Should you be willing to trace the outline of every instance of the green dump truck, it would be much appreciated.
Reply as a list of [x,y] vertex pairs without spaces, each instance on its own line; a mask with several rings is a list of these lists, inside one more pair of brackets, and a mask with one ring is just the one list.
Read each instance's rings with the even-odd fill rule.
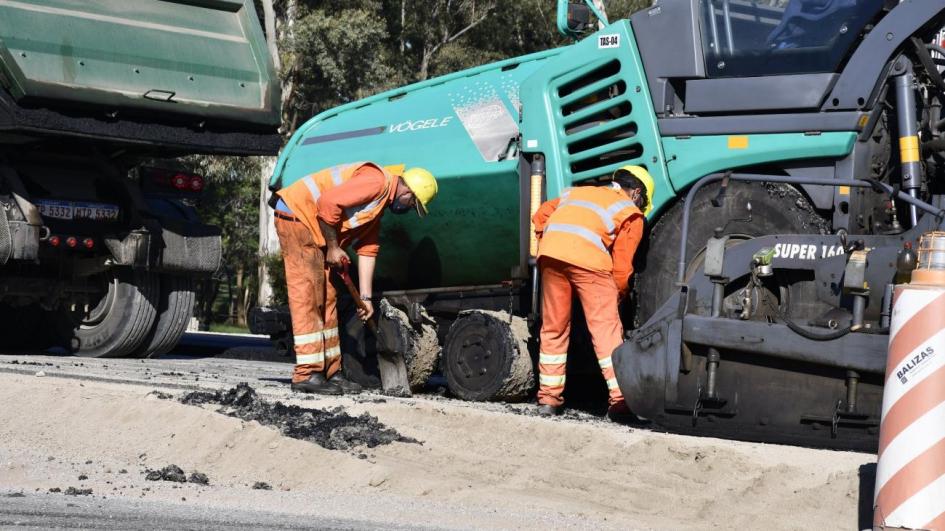
[[9,346],[61,346],[83,356],[156,356],[173,348],[193,315],[195,280],[218,269],[221,257],[220,230],[202,223],[192,205],[207,184],[201,176],[178,171],[171,165],[145,164],[191,154],[274,155],[279,147],[280,91],[251,0],[22,0],[0,3],[0,267],[0,341]]
[[[575,44],[434,79],[329,110],[300,127],[281,154],[271,185],[279,188],[317,169],[354,159],[424,166],[438,176],[441,192],[427,219],[386,219],[378,275],[386,297],[420,322],[420,305],[440,324],[443,369],[452,393],[467,399],[522,398],[503,394],[510,380],[531,378],[513,360],[535,354],[516,330],[521,319],[538,323],[537,282],[529,249],[529,217],[541,200],[559,196],[566,187],[603,181],[619,166],[644,165],[658,183],[646,239],[637,256],[632,302],[626,312],[627,342],[613,354],[619,383],[632,410],[662,427],[717,435],[851,448],[876,448],[894,281],[909,276],[910,250],[922,233],[940,226],[945,186],[945,84],[941,72],[945,57],[938,33],[945,23],[945,0],[797,0],[748,2],[740,0],[662,0],[625,20],[607,22],[591,3],[559,1],[558,26]],[[568,364],[593,357],[576,331]],[[355,373],[360,368],[357,353],[346,352]]]

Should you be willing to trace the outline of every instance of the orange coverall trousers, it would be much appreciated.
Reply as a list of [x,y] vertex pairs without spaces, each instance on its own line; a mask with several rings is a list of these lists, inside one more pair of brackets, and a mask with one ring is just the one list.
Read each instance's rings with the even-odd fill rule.
[[276,217],[275,226],[280,242],[284,263],[296,358],[296,364],[292,379],[293,383],[305,381],[314,373],[323,373],[329,379],[341,369],[341,355],[335,290],[329,279],[330,272],[325,263],[325,250],[317,246],[310,231],[300,222]]
[[584,311],[597,359],[609,391],[609,405],[620,404],[624,399],[618,386],[610,354],[622,343],[623,328],[618,313],[618,289],[611,274],[589,270],[544,256],[538,260],[541,273],[542,301],[542,323],[540,335],[539,384],[538,400],[540,404],[559,406],[563,404],[563,396],[566,374],[566,364],[571,328],[573,293],[577,295]]

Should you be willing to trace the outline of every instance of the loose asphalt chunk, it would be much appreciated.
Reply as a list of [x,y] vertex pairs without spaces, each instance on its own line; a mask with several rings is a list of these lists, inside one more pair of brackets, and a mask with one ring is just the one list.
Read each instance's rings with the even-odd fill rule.
[[404,436],[382,423],[375,417],[366,413],[356,417],[349,415],[341,407],[325,410],[283,404],[279,401],[272,403],[258,397],[255,390],[245,382],[226,391],[204,392],[191,392],[180,399],[182,403],[190,405],[219,404],[218,412],[233,417],[248,421],[255,421],[278,429],[286,436],[315,443],[329,450],[349,450],[363,446],[371,448],[396,442],[423,444],[418,440]]

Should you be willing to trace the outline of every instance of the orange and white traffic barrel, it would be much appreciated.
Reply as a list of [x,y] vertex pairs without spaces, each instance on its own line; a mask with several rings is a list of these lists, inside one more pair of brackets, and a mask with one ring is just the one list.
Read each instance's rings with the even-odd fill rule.
[[945,530],[945,232],[931,232],[922,236],[919,244],[917,265],[909,283],[895,286],[892,311],[882,413],[874,505],[874,529],[902,529]]

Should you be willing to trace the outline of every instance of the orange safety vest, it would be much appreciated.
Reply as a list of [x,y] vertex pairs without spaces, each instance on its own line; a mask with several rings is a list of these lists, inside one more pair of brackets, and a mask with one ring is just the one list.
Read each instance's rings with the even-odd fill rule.
[[539,244],[538,257],[545,256],[590,270],[608,272],[613,271],[613,260],[611,252],[618,230],[625,221],[642,213],[632,200],[623,192],[610,187],[583,186],[566,189],[561,195],[559,204],[547,220]]
[[384,190],[369,202],[345,209],[345,216],[338,239],[343,239],[345,233],[358,227],[368,224],[381,216],[387,204],[387,199],[395,183],[395,176],[382,167],[370,162],[355,162],[334,166],[306,176],[276,193],[286,204],[292,212],[312,233],[317,245],[324,246],[326,242],[318,224],[317,211],[317,201],[324,192],[341,185],[352,178],[359,169],[368,165],[373,166],[381,170],[385,176],[386,182]]

